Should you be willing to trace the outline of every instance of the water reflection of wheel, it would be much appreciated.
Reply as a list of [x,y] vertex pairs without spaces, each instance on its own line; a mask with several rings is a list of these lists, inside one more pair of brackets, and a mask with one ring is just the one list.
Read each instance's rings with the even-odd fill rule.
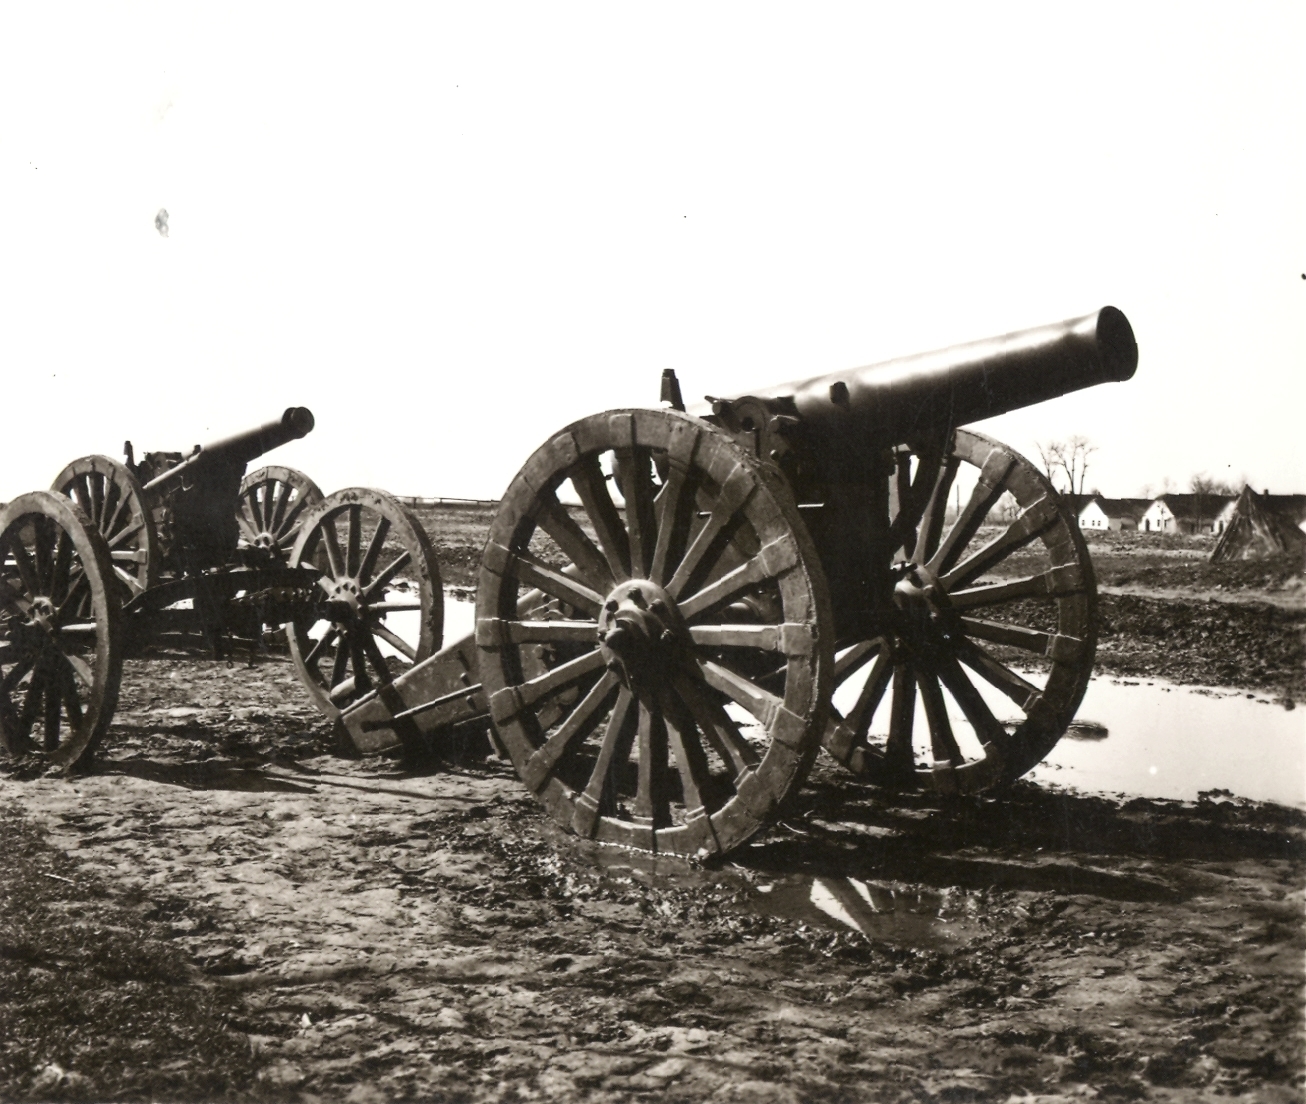
[[536,452],[509,487],[491,528],[480,575],[477,609],[479,668],[494,724],[521,777],[560,824],[582,836],[645,850],[690,855],[729,851],[770,822],[785,797],[802,782],[817,749],[832,666],[829,600],[815,551],[787,489],[728,437],[703,421],[671,411],[636,410],[594,415],[568,427]]
[[41,491],[20,496],[0,511],[0,743],[11,756],[42,754],[52,766],[66,770],[87,759],[107,730],[117,702],[122,668],[120,641],[120,596],[109,548],[96,525],[76,503],[56,493]]
[[[833,710],[824,738],[825,749],[855,772],[883,785],[925,785],[947,792],[980,790],[1020,776],[1045,757],[1070,724],[1091,676],[1096,642],[1096,586],[1088,551],[1072,516],[1046,477],[1012,449],[978,433],[958,429],[946,450],[899,449],[890,481],[891,543],[895,551],[893,603],[882,622],[856,639],[842,641],[835,667],[835,685],[861,686],[856,695],[840,693],[846,711]],[[949,497],[963,464],[978,470],[974,490],[951,525],[944,524]],[[1024,714],[1017,722],[1001,722],[975,687],[975,674],[1004,694]],[[978,543],[979,529],[1005,491],[1015,498],[1019,512],[997,533]],[[1048,669],[1042,687],[1016,671],[1023,661]],[[953,729],[949,698],[964,718],[964,729]],[[918,693],[926,724],[915,724]]]
[[[334,492],[305,515],[289,562],[315,568],[319,574],[316,598],[321,615],[316,621],[305,619],[286,628],[292,660],[314,703],[333,721],[346,707],[437,651],[442,641],[443,597],[439,570],[431,542],[415,518],[393,497],[381,491],[355,488]],[[396,632],[394,614],[416,613],[415,644]]]

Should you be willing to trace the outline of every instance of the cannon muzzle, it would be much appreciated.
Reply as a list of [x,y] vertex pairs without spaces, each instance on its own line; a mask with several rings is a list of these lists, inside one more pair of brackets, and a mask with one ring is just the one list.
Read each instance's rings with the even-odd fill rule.
[[244,465],[273,449],[292,440],[304,437],[314,428],[314,419],[310,410],[302,407],[286,408],[281,417],[260,426],[202,446],[200,452],[211,459],[234,465]]
[[146,484],[145,490],[150,491],[196,469],[218,466],[242,470],[249,462],[285,443],[306,436],[314,427],[315,422],[311,410],[301,407],[286,408],[281,417],[257,427],[198,447],[180,463],[164,472]]
[[733,429],[753,409],[747,429],[764,418],[772,427],[814,435],[827,447],[889,447],[1098,384],[1129,379],[1137,367],[1138,352],[1132,328],[1121,310],[1108,306],[1092,314],[1064,322],[755,391],[748,395],[713,401],[713,414]]

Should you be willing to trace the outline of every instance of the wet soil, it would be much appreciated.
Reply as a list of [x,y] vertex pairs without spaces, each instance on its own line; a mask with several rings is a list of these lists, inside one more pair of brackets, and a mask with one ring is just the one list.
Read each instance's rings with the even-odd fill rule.
[[1110,801],[1018,785],[996,798],[954,803],[882,794],[822,762],[777,829],[717,868],[689,867],[582,844],[550,828],[508,767],[466,743],[462,759],[404,771],[392,762],[340,760],[283,659],[246,667],[179,656],[129,661],[118,718],[91,774],[62,781],[10,763],[1,778],[0,1099],[527,1100],[935,1100],[1303,1098],[1303,901],[1306,813],[1209,794],[1200,802]]

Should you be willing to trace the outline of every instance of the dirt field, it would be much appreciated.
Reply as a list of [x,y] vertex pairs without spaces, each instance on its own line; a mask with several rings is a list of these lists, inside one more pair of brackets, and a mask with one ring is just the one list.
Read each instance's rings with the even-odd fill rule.
[[[1306,813],[1211,794],[1196,804],[1109,801],[1018,785],[998,798],[955,802],[887,797],[822,761],[780,827],[717,868],[685,868],[579,843],[550,829],[511,771],[471,739],[458,759],[403,772],[390,762],[341,760],[285,659],[229,664],[178,656],[129,661],[116,724],[92,773],[66,782],[6,765],[0,779],[0,1100],[615,1100],[906,1101],[1306,1099],[1303,990]],[[1275,606],[1124,596],[1107,600],[1102,665],[1149,664],[1181,652],[1198,675],[1247,653],[1260,667],[1229,666],[1233,685],[1252,684],[1279,640],[1278,669],[1290,674],[1302,615]],[[482,519],[466,516],[464,530],[436,529],[442,555],[472,557]],[[1269,636],[1233,611],[1286,618]]]

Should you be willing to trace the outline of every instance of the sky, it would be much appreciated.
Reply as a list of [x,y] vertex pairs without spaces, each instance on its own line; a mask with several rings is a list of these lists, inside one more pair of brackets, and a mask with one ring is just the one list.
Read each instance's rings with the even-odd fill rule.
[[10,5],[0,8],[0,500],[45,485],[78,455],[187,448],[309,405],[317,429],[267,458],[305,470],[325,491],[365,484],[408,495],[496,498],[532,451],[571,420],[614,407],[657,405],[660,370],[675,367],[687,397],[734,393],[1086,314],[1109,302],[1128,314],[1141,348],[1136,377],[996,418],[978,427],[1035,458],[1036,442],[1083,433],[1097,445],[1086,481],[1111,496],[1184,489],[1195,471],[1280,491],[1306,492],[1301,426],[1306,398],[1306,6],[1296,4],[665,4],[161,5]]

